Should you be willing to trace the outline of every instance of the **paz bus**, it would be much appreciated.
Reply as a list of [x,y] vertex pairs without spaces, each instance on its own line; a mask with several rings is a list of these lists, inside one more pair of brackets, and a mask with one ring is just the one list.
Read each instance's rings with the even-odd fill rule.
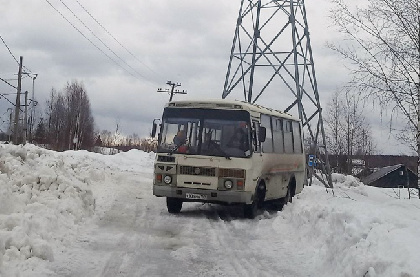
[[280,209],[287,203],[292,201],[294,195],[301,192],[306,182],[306,165],[302,136],[302,128],[299,120],[285,113],[245,102],[228,100],[207,100],[203,101],[177,101],[169,102],[164,109],[160,125],[154,120],[152,132],[153,137],[159,128],[157,152],[154,167],[153,195],[166,198],[168,213],[179,213],[184,202],[201,202],[223,204],[239,204],[243,206],[244,216],[253,219],[264,201],[271,201]]

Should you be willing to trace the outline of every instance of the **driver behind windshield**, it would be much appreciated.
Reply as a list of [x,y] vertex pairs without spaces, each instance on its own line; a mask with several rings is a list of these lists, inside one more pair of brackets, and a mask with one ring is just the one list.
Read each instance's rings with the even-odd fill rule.
[[249,149],[248,144],[248,143],[245,132],[240,128],[236,129],[233,135],[227,145],[229,147],[235,148],[239,149],[243,151],[247,151]]
[[175,136],[173,140],[174,144],[178,146],[182,145],[186,143],[186,132],[185,130],[181,130],[179,131],[178,131],[176,136]]

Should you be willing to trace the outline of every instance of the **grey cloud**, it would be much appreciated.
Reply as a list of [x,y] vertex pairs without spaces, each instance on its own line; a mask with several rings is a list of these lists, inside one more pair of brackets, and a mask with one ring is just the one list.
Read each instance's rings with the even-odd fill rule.
[[[87,90],[98,129],[115,130],[115,120],[120,120],[121,129],[127,134],[135,132],[145,136],[149,133],[151,119],[161,116],[162,109],[169,95],[156,93],[157,88],[167,88],[166,81],[182,82],[182,88],[188,91],[188,96],[177,95],[175,99],[203,98],[221,98],[224,80],[240,2],[223,0],[205,1],[178,0],[130,1],[128,5],[125,1],[108,0],[100,1],[88,0],[80,1],[136,58],[125,50],[86,14],[75,1],[63,0],[101,39],[133,68],[130,68],[116,58],[57,1],[50,1],[62,12],[87,36],[118,62],[125,70],[113,63],[86,40],[65,21],[43,0],[35,0],[23,4],[18,1],[10,1],[0,0],[2,19],[0,23],[0,32],[7,40],[16,56],[24,55],[24,64],[39,75],[35,83],[36,98],[41,104],[45,103],[52,86],[61,90],[67,82],[76,79],[84,83]],[[327,40],[336,40],[339,36],[328,23],[328,0],[306,2],[319,89],[323,107],[327,105],[329,94],[348,80],[348,74],[338,56],[324,46]],[[261,97],[260,104],[267,105],[281,110],[290,100],[288,95],[280,96],[273,91]],[[0,74],[17,72],[17,66],[5,48],[0,43]],[[0,100],[0,115],[8,107],[4,100]],[[24,84],[24,89],[31,90],[31,82],[28,78]],[[242,100],[242,93],[237,93],[229,98]],[[9,90],[6,86],[0,82],[0,92]],[[135,77],[131,76],[127,71],[131,72]]]

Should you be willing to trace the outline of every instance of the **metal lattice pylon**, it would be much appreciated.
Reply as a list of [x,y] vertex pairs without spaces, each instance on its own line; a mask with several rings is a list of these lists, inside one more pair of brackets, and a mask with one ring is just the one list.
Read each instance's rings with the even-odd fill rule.
[[243,94],[246,102],[254,103],[258,100],[265,100],[270,103],[271,107],[288,113],[296,111],[308,136],[305,140],[311,144],[311,151],[320,163],[321,174],[326,174],[323,179],[315,169],[310,172],[328,187],[332,188],[331,172],[326,147],[326,141],[317,84],[304,2],[303,0],[298,1],[286,0],[281,1],[271,0],[241,0],[241,4],[233,41],[229,63],[222,98],[238,93]]

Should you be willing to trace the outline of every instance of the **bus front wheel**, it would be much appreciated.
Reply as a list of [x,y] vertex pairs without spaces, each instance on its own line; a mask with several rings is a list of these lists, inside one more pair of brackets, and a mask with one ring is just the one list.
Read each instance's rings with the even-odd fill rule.
[[258,205],[257,200],[255,200],[250,204],[245,204],[244,207],[244,217],[250,219],[254,219],[256,217],[258,210]]
[[257,188],[255,193],[254,198],[251,204],[245,204],[244,207],[244,214],[245,218],[252,219],[254,219],[257,215],[259,207],[263,204],[264,198],[265,185],[261,183]]
[[167,208],[169,213],[178,213],[181,211],[183,202],[182,201],[181,199],[177,198],[167,197],[166,200]]

